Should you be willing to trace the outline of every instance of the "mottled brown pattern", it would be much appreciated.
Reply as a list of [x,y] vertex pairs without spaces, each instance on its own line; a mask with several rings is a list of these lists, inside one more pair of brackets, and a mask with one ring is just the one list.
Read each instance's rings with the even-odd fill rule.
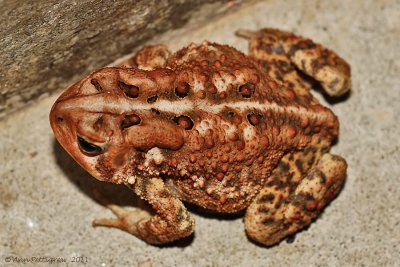
[[255,33],[241,30],[240,35],[250,38],[250,57],[229,46],[206,42],[200,45],[192,44],[172,54],[163,45],[146,47],[122,66],[98,70],[67,89],[54,104],[50,116],[51,125],[58,140],[78,163],[99,180],[126,184],[137,194],[151,204],[157,214],[151,218],[137,212],[123,212],[113,205],[109,206],[118,218],[96,220],[93,225],[116,227],[127,231],[152,244],[166,243],[191,234],[195,223],[180,200],[220,212],[236,212],[247,208],[245,220],[246,231],[251,238],[266,245],[272,245],[309,224],[339,191],[346,173],[346,164],[342,158],[328,153],[329,147],[338,134],[339,125],[336,116],[327,108],[322,106],[309,92],[311,85],[304,73],[319,81],[330,95],[340,95],[350,88],[349,66],[334,53],[309,40],[279,30],[265,29]]

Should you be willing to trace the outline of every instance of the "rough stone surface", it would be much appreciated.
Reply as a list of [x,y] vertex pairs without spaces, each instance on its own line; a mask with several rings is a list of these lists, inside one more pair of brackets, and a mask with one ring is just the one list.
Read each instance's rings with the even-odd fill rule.
[[[53,257],[64,258],[70,266],[76,266],[69,261],[78,256],[88,257],[86,266],[400,266],[400,244],[400,152],[399,138],[400,128],[400,51],[398,47],[400,32],[400,1],[322,1],[272,0],[253,4],[201,27],[172,31],[150,42],[155,43],[163,42],[176,49],[192,41],[200,42],[206,39],[230,44],[244,51],[248,48],[246,41],[235,37],[232,32],[240,28],[257,29],[264,26],[277,27],[310,37],[332,48],[350,62],[353,73],[353,91],[349,97],[338,102],[328,104],[339,117],[341,124],[340,139],[332,151],[345,157],[349,165],[347,182],[340,195],[308,229],[297,234],[293,243],[284,242],[271,248],[261,247],[249,241],[245,235],[241,217],[208,214],[193,208],[189,209],[195,214],[196,230],[194,237],[163,247],[150,246],[123,231],[101,228],[92,229],[91,224],[92,219],[113,216],[108,210],[95,201],[92,191],[97,188],[113,201],[132,208],[137,207],[137,199],[125,187],[100,183],[86,173],[57,145],[48,123],[48,112],[56,96],[47,98],[0,123],[0,266],[20,266],[16,263],[5,263],[6,257],[15,256],[10,260],[37,257]],[[28,263],[23,266],[42,266],[38,264]]]
[[108,1],[104,0],[98,1],[89,0],[75,1],[28,1],[20,0],[14,1],[0,0],[0,45],[1,49],[0,58],[1,65],[0,74],[0,118],[5,116],[10,112],[43,94],[64,87],[73,80],[77,79],[82,73],[86,73],[130,52],[142,42],[159,32],[180,27],[190,20],[199,22],[204,21],[224,12],[229,6],[223,0],[172,0]]

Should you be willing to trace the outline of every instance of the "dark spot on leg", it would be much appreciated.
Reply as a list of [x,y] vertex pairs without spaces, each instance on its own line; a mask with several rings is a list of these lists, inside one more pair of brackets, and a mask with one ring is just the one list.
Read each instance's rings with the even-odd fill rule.
[[311,49],[317,46],[310,40],[302,40],[296,44],[292,45],[288,53],[289,56],[292,56],[299,50]]
[[262,220],[262,223],[265,225],[269,225],[275,223],[275,220],[272,218],[266,218]]
[[282,160],[281,160],[278,166],[282,172],[286,172],[285,173],[289,171],[290,169],[290,165],[286,162]]
[[277,60],[276,63],[278,67],[280,72],[284,74],[291,72],[293,69],[291,65],[287,62],[282,60]]
[[312,147],[307,147],[304,151],[305,155],[306,155],[310,153],[314,153],[318,150],[316,148],[311,146]]
[[283,203],[284,201],[282,197],[280,197],[278,201],[275,203],[274,207],[275,209],[279,209]]
[[299,44],[296,44],[292,45],[292,46],[288,52],[288,54],[290,57],[294,55],[300,48],[298,45]]
[[332,155],[331,153],[331,160],[338,162],[343,162],[343,158],[339,156],[335,155]]
[[182,207],[180,207],[176,216],[176,220],[178,223],[182,221],[184,217],[183,214],[184,212]]
[[289,81],[288,83],[287,81],[287,85],[289,89],[294,89],[295,88],[295,84],[294,83]]
[[321,149],[321,153],[323,154],[327,153],[330,149],[330,147],[325,147]]
[[293,196],[292,203],[294,206],[301,207],[303,209],[305,209],[305,203],[306,205],[307,201],[314,200],[313,196],[312,195],[301,192]]
[[271,70],[270,62],[262,60],[261,63],[262,67],[264,68],[267,73]]
[[312,74],[315,75],[319,69],[320,69],[324,66],[324,62],[321,61],[317,59],[313,59],[311,62]]
[[296,159],[295,162],[295,164],[298,169],[303,176],[305,174],[303,166],[303,162],[299,159]]
[[278,189],[282,189],[288,186],[288,183],[280,178],[277,174],[274,174],[271,178],[271,179],[266,185],[270,187],[274,186]]
[[258,212],[263,213],[270,213],[270,209],[265,207],[264,207],[261,206],[257,208]]
[[274,200],[275,196],[272,194],[266,194],[261,197],[260,198],[257,202],[257,203],[261,203],[272,202]]
[[313,156],[307,161],[308,165],[310,165],[310,166],[314,163],[315,159],[315,156]]
[[275,76],[276,79],[282,82],[283,82],[283,77],[280,71],[279,70],[275,70],[274,72]]
[[327,180],[327,178],[325,174],[321,171],[319,173],[321,183],[325,184]]
[[257,45],[257,49],[260,50],[264,51],[268,54],[273,54],[274,52],[274,48],[272,44],[270,44],[263,42],[259,42]]
[[328,86],[331,88],[335,88],[340,81],[338,78],[335,78]]

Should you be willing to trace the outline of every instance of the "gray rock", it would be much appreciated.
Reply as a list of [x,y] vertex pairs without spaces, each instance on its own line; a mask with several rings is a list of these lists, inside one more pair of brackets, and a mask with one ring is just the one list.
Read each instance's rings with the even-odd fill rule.
[[218,0],[172,0],[108,1],[104,0],[98,1],[89,0],[77,1],[27,1],[23,0],[7,1],[0,1],[0,45],[1,49],[0,58],[1,65],[0,72],[0,118],[19,107],[43,94],[62,88],[90,71],[105,65],[116,58],[128,53],[143,42],[156,34],[167,30],[182,27],[193,16],[198,16],[198,23],[209,19],[224,11],[224,1]]

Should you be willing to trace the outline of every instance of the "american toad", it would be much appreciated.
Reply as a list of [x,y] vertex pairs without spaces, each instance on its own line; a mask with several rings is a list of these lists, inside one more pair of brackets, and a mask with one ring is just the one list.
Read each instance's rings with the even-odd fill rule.
[[250,52],[248,56],[227,45],[205,42],[200,45],[192,44],[172,54],[162,45],[145,47],[123,66],[100,69],[72,85],[58,98],[50,113],[51,126],[59,142],[80,165],[99,180],[128,186],[140,197],[150,203],[155,212],[155,216],[145,216],[139,212],[128,212],[114,205],[108,205],[118,218],[94,220],[94,225],[120,228],[152,244],[159,244],[173,241],[190,235],[194,229],[194,220],[182,202],[189,202],[204,208],[224,213],[238,212],[247,209],[244,220],[246,231],[249,237],[264,245],[272,245],[310,224],[339,192],[345,180],[347,166],[344,159],[328,152],[332,143],[338,135],[339,123],[332,111],[320,104],[310,93],[310,89],[318,85],[331,96],[340,96],[350,89],[350,66],[333,52],[312,41],[290,33],[273,29],[264,29],[257,32],[239,31],[238,35],[250,38]]

